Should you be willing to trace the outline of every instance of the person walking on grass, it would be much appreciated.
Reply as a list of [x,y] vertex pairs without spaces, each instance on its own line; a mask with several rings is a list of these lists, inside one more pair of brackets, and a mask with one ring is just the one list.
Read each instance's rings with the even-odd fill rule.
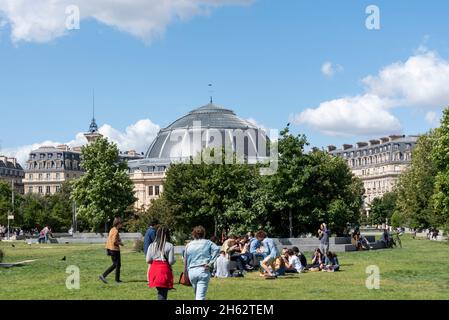
[[113,222],[113,228],[110,230],[106,244],[107,255],[111,256],[112,264],[103,274],[98,277],[102,282],[107,283],[106,277],[113,271],[115,270],[115,283],[121,283],[120,277],[121,261],[120,250],[120,246],[124,245],[120,238],[119,231],[123,225],[121,218],[116,217]]
[[192,234],[193,240],[189,242],[184,251],[184,262],[186,263],[188,276],[194,290],[196,300],[205,300],[212,269],[220,251],[219,247],[211,241],[204,239],[206,231],[203,226],[198,226],[193,229]]
[[156,219],[154,219],[150,221],[149,226],[145,234],[144,239],[144,253],[145,257],[147,255],[147,251],[149,247],[155,239],[156,237],[156,227],[159,223],[160,222]]
[[165,227],[159,227],[157,230],[155,239],[149,247],[147,251],[146,261],[149,265],[148,274],[148,287],[157,289],[157,296],[158,300],[167,300],[168,291],[173,288],[173,280],[172,265],[176,263],[173,244],[169,242],[170,240],[170,235],[169,230]]

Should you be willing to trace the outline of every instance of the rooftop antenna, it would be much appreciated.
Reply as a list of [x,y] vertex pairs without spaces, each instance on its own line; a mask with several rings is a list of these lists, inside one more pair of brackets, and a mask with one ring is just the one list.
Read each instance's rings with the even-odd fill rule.
[[210,97],[210,104],[213,104],[213,95],[212,97],[213,92],[212,88],[212,84],[208,84]]
[[92,118],[91,123],[89,129],[89,131],[90,133],[94,133],[98,132],[98,127],[96,123],[95,116],[95,92],[93,88],[92,93]]
[[95,119],[95,92],[94,88],[92,92],[93,96],[92,95],[93,102],[92,100],[93,104],[92,106],[93,110],[93,119]]

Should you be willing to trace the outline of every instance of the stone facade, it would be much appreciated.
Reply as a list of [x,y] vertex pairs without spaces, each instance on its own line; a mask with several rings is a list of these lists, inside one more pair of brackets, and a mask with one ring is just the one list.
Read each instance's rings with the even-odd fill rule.
[[0,179],[5,181],[12,185],[14,182],[14,187],[16,192],[23,194],[24,192],[23,180],[24,176],[24,171],[22,167],[15,158],[11,158],[4,156],[0,156]]
[[392,191],[397,182],[400,174],[410,165],[412,157],[412,151],[416,145],[418,136],[401,136],[393,135],[388,137],[372,140],[368,142],[359,142],[354,146],[350,144],[344,144],[342,149],[338,149],[334,146],[328,146],[328,152],[333,155],[341,157],[346,160],[353,173],[362,180],[365,188],[364,205],[366,213],[369,214],[370,204],[375,198],[381,197],[386,193]]
[[36,150],[31,151],[25,170],[24,187],[25,194],[34,193],[43,195],[48,194],[52,194],[59,192],[64,182],[79,177],[84,173],[80,165],[80,155],[79,148],[70,149],[67,145],[61,145],[56,147],[50,146],[44,146]]
[[161,167],[160,169],[156,169],[153,171],[149,171],[144,168],[134,168],[130,170],[130,178],[134,185],[135,195],[137,199],[136,203],[134,205],[136,209],[147,209],[150,205],[152,200],[158,198],[163,191],[163,182],[165,178],[165,173],[166,167]]

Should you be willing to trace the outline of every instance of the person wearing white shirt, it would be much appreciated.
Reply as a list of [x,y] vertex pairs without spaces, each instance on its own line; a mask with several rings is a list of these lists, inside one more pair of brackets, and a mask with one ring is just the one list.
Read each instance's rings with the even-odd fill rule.
[[288,259],[288,263],[286,266],[286,272],[289,273],[300,273],[304,271],[304,267],[301,263],[299,258],[294,252],[291,248],[287,251]]

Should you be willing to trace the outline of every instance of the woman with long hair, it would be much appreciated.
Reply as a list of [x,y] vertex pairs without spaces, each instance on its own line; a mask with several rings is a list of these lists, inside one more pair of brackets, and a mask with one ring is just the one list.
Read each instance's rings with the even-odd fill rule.
[[170,234],[168,228],[162,226],[157,229],[155,238],[147,250],[146,260],[149,265],[148,274],[148,287],[157,289],[157,296],[158,300],[167,300],[168,290],[173,289],[173,280],[172,265],[176,263],[173,244],[169,242],[170,240]]

